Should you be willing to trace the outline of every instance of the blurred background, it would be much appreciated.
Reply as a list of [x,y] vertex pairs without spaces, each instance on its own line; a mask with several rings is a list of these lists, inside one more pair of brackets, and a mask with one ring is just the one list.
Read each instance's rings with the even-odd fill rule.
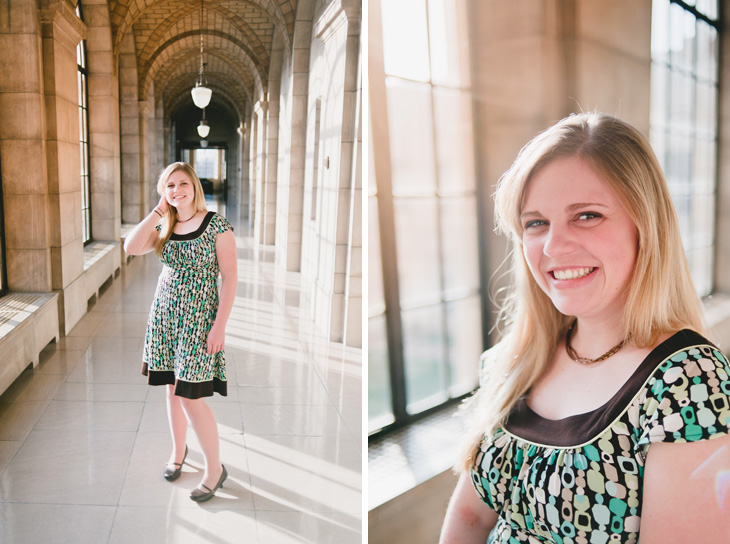
[[724,1],[624,0],[611,1],[573,0],[372,0],[368,1],[369,39],[368,322],[369,542],[435,542],[455,480],[450,470],[461,435],[460,423],[453,416],[460,401],[476,387],[478,356],[498,339],[493,329],[499,288],[508,282],[499,271],[508,250],[507,241],[494,233],[492,193],[496,182],[530,138],[572,112],[599,110],[627,120],[648,137],[667,176],[698,295],[702,296],[715,340],[725,347],[730,339],[730,276],[726,273],[730,246],[730,168],[723,150],[730,145],[730,94]]

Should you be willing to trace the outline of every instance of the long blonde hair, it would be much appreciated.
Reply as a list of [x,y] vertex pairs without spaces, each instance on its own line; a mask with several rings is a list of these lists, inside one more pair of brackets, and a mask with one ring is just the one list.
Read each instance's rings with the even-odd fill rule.
[[523,196],[532,175],[553,160],[562,157],[578,157],[586,161],[614,191],[632,219],[638,231],[638,247],[633,274],[629,284],[622,322],[623,336],[639,347],[653,347],[661,334],[689,328],[706,335],[701,304],[693,285],[681,238],[678,222],[665,179],[655,155],[645,138],[628,123],[606,114],[592,112],[567,117],[536,137],[523,148],[512,166],[499,180],[495,195],[495,210],[498,230],[512,239],[512,284],[498,316],[498,323],[504,332],[501,341],[481,357],[481,389],[466,402],[469,415],[469,436],[463,452],[461,470],[468,470],[478,451],[481,440],[502,425],[518,399],[533,386],[542,373],[573,318],[560,313],[533,278],[523,254],[521,212]]
[[[160,196],[164,196],[167,182],[170,176],[177,171],[183,171],[193,184],[194,192],[194,199],[193,201],[196,212],[207,211],[204,192],[200,181],[193,167],[184,162],[176,162],[167,166],[159,176],[156,188],[157,192]],[[169,240],[175,226],[178,221],[178,216],[177,209],[168,203],[167,210],[163,215],[161,222],[162,227],[158,237],[155,243],[155,252],[157,256],[161,255],[164,246]]]

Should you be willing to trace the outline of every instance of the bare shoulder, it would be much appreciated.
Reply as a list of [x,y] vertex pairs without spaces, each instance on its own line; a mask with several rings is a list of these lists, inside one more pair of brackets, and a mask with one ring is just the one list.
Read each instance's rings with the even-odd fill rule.
[[712,438],[689,443],[657,443],[649,445],[646,462],[642,500],[643,506],[641,529],[641,542],[650,544],[654,542],[688,542],[695,541],[697,527],[701,527],[707,542],[726,542],[730,540],[730,435],[724,434]]

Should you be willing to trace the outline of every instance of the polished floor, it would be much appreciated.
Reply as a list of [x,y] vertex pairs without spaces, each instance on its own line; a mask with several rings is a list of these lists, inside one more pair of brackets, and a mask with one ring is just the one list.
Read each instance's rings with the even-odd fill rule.
[[222,458],[230,477],[212,501],[196,504],[187,497],[202,476],[202,454],[191,429],[188,434],[189,456],[180,479],[171,484],[161,477],[171,447],[162,387],[148,387],[140,373],[142,346],[147,314],[161,267],[154,255],[133,258],[68,336],[44,349],[39,367],[25,372],[0,398],[0,544],[199,543],[360,543],[362,515],[361,352],[323,341],[307,319],[300,317],[300,284],[297,274],[276,272],[270,255],[253,249],[248,238],[239,237],[239,285],[236,301],[227,329],[229,397],[215,396],[210,402],[219,423]]

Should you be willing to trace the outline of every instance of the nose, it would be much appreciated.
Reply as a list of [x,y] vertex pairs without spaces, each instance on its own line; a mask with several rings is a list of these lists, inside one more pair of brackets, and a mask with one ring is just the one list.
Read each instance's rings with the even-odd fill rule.
[[576,245],[573,237],[568,228],[564,226],[557,225],[551,224],[544,243],[543,252],[546,256],[554,258],[570,254],[575,249]]

